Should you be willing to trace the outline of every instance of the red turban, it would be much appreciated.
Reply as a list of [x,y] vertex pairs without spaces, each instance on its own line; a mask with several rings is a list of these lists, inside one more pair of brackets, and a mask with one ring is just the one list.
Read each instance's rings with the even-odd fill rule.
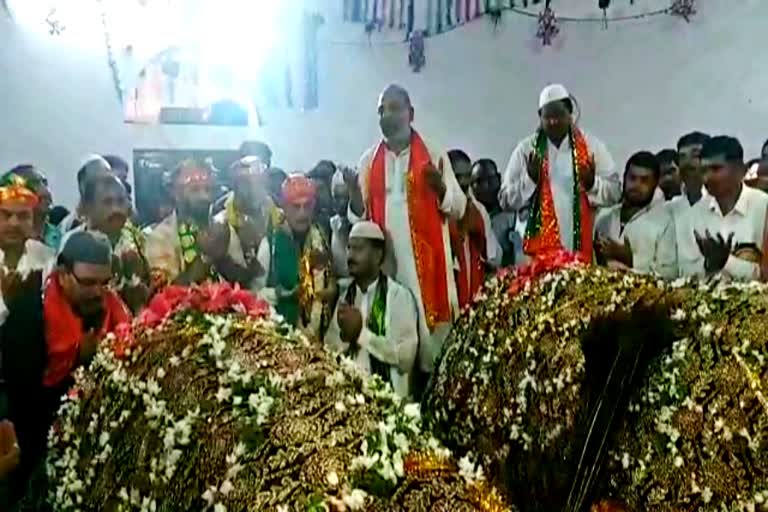
[[284,202],[292,204],[302,202],[314,202],[315,198],[315,185],[310,179],[302,175],[294,175],[287,178],[282,185],[282,197]]

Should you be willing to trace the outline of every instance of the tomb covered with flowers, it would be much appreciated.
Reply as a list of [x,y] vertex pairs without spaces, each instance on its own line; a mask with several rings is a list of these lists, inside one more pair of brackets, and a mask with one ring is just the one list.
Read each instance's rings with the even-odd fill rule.
[[701,511],[731,510],[758,511],[768,509],[768,290],[764,285],[686,281],[665,282],[652,277],[586,266],[574,255],[559,252],[513,272],[498,274],[484,289],[453,329],[423,402],[426,425],[458,456],[473,452],[486,469],[488,481],[504,488],[520,511],[568,510]]
[[482,467],[468,453],[458,459],[423,427],[419,405],[403,401],[380,380],[363,377],[351,361],[336,358],[285,325],[264,303],[245,292],[223,284],[184,289],[172,287],[157,296],[132,326],[107,339],[88,369],[77,371],[76,384],[62,406],[49,438],[50,455],[47,463],[48,503],[55,511],[275,511],[509,511],[500,493],[487,483]]

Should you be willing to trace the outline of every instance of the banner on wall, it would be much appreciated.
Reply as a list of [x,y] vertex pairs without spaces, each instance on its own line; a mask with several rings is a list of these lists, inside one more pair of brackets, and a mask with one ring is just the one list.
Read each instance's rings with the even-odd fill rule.
[[[239,152],[235,150],[168,149],[133,149],[133,163],[136,206],[140,223],[146,225],[157,223],[173,210],[173,206],[170,191],[165,180],[165,173],[172,170],[185,159],[193,159],[202,163],[206,163],[219,171],[225,170],[239,158]],[[217,196],[224,191],[223,182],[216,185]]]

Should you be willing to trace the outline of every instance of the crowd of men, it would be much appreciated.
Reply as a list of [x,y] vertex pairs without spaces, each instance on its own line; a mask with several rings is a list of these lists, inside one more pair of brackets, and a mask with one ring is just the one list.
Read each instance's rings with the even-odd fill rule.
[[768,143],[759,159],[745,164],[742,146],[736,138],[695,132],[682,136],[674,149],[633,153],[620,173],[604,143],[574,123],[574,100],[562,85],[548,85],[539,96],[537,130],[518,144],[502,174],[491,159],[473,159],[460,149],[445,151],[413,129],[415,111],[405,90],[394,85],[386,88],[377,102],[382,138],[364,153],[356,170],[323,160],[308,173],[288,175],[272,166],[272,154],[266,143],[244,142],[239,160],[223,171],[229,192],[216,197],[216,171],[204,163],[185,160],[167,173],[168,204],[158,205],[158,221],[142,227],[134,219],[127,163],[115,156],[89,156],[77,173],[80,203],[73,213],[55,206],[43,171],[32,165],[18,165],[0,179],[0,420],[0,499],[4,507],[23,492],[24,482],[45,452],[45,438],[61,396],[71,387],[73,371],[89,363],[105,334],[131,319],[162,287],[222,280],[236,283],[269,301],[277,313],[315,342],[351,356],[365,373],[379,375],[404,397],[419,396],[459,312],[469,305],[487,277],[496,271],[562,249],[580,254],[585,261],[633,272],[652,273],[667,279],[689,276],[761,281],[767,275]]

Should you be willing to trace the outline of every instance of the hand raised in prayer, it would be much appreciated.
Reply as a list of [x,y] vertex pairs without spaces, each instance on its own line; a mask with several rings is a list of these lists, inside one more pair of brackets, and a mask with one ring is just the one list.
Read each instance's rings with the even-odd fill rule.
[[631,245],[628,239],[625,239],[623,243],[604,236],[599,234],[596,240],[596,248],[601,256],[607,260],[621,263],[631,269],[633,265],[633,254]]
[[361,332],[363,324],[362,320],[362,316],[360,312],[356,307],[345,304],[340,304],[338,309],[337,318],[340,330],[342,340],[351,345],[356,345]]
[[229,225],[216,222],[211,222],[207,228],[199,232],[197,239],[199,247],[208,259],[213,262],[220,260],[227,254],[229,246]]
[[425,167],[424,171],[426,174],[426,179],[430,187],[442,203],[446,192],[446,187],[442,171],[442,164],[439,169],[430,161]]
[[538,184],[540,176],[543,163],[541,159],[535,150],[528,155],[526,162],[526,171],[530,179],[536,184]]
[[730,233],[727,239],[724,239],[722,235],[718,233],[714,238],[707,229],[703,237],[697,232],[693,232],[699,249],[705,260],[704,266],[707,273],[717,273],[723,269],[732,251],[733,243],[734,233]]
[[20,459],[20,449],[18,443],[17,438],[13,424],[6,420],[0,422],[0,481],[4,480],[19,465]]
[[587,165],[581,169],[580,178],[585,191],[589,191],[593,188],[595,183],[596,167],[595,159],[594,155],[590,155]]

